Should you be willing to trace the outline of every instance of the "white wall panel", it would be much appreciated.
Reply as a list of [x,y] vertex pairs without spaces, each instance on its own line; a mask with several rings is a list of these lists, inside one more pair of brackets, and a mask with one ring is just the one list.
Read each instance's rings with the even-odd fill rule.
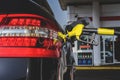
[[101,16],[120,16],[120,4],[110,4],[106,5],[102,5],[101,8]]
[[74,19],[76,14],[77,15],[80,17],[91,17],[92,15],[92,6],[88,5],[86,6],[69,6],[69,10],[68,13],[70,16],[69,17],[70,21],[76,20]]
[[[75,17],[76,13],[79,17],[92,17],[92,5],[82,5],[78,6],[68,6],[68,21],[72,21],[76,20]],[[101,7],[100,11],[101,9],[100,14],[101,17],[114,16],[120,16],[120,4],[107,4],[105,5],[101,5],[100,9]],[[120,20],[119,20],[114,21],[116,20],[112,21],[107,20],[109,21],[101,21],[101,26],[106,27],[120,27]]]
[[101,21],[101,27],[120,27],[120,21]]

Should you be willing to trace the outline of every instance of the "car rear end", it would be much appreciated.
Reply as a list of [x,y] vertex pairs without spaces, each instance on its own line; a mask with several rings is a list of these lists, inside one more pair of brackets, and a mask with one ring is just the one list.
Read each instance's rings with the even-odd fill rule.
[[[43,80],[52,79],[52,78],[56,80],[58,79],[56,73],[57,75],[59,65],[60,51],[61,43],[59,42],[56,43],[54,42],[57,38],[57,32],[62,30],[61,28],[54,18],[53,14],[46,0],[0,0],[0,57],[5,58],[3,57],[14,58],[12,57],[19,58],[29,58],[26,71],[26,79],[29,80]],[[51,75],[51,73],[52,72],[55,74]],[[44,77],[47,76],[49,77]]]

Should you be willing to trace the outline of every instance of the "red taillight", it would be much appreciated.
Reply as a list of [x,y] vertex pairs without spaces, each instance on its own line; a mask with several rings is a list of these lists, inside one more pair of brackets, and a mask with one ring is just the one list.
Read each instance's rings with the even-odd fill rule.
[[7,47],[5,46],[14,47],[30,47],[34,46],[32,47],[36,46],[36,44],[37,38],[33,38],[32,36],[32,38],[28,37],[24,37],[23,39],[23,37],[19,38],[13,37],[3,37],[1,38],[0,39],[0,46]]
[[[15,47],[17,51],[21,51],[19,50],[20,49],[23,48],[39,48],[37,49],[36,49],[34,53],[35,54],[40,52],[35,52],[40,50],[37,50],[40,48],[46,49],[46,51],[49,50],[53,50],[52,52],[56,52],[56,50],[57,46],[53,43],[53,39],[56,39],[57,37],[57,33],[56,31],[58,30],[54,24],[49,20],[43,17],[37,15],[29,14],[9,14],[5,15],[0,15],[0,45],[1,49],[3,47],[7,49],[5,50],[7,50],[9,46],[9,49],[13,50],[13,47],[14,49]],[[30,52],[26,53],[28,52],[21,52],[21,54],[29,54],[29,58],[30,57],[30,55],[33,55],[28,53],[33,53],[34,52]],[[3,52],[0,52],[0,57],[2,57],[1,53],[3,53],[4,51],[3,49]],[[15,54],[16,51],[11,51]],[[7,55],[9,52],[8,50],[8,53],[5,52]],[[27,55],[25,56],[22,57],[28,57]],[[34,50],[35,49],[31,50],[34,51]],[[50,54],[51,51],[49,51]],[[11,53],[9,54],[14,54],[12,53]],[[17,47],[18,48],[19,48],[18,50]],[[18,53],[20,54],[20,52]],[[39,55],[40,57],[40,54]],[[9,58],[9,55],[8,56]]]
[[9,25],[17,25],[18,19],[12,19],[9,23]]
[[24,26],[40,26],[40,22],[41,24],[40,20],[27,18],[18,18],[20,19],[15,18],[17,19],[12,19],[9,23],[10,26],[17,26],[15,25]]

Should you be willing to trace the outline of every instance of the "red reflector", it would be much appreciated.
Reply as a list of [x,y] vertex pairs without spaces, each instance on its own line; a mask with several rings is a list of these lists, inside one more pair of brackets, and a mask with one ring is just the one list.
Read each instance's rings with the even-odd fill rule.
[[42,25],[41,24],[41,23],[38,19],[36,22],[37,27],[38,26]]
[[26,19],[26,25],[30,25],[31,23],[31,19]]
[[34,38],[27,37],[29,38],[25,37],[27,38],[23,37],[19,38],[15,37],[10,38],[12,37],[2,37],[4,38],[0,38],[0,46],[7,46],[5,47],[10,46],[15,46],[13,47],[17,46],[15,47],[20,46],[26,46],[24,47],[29,46],[29,47],[32,46],[36,46],[37,38],[36,37]]
[[31,23],[31,24],[35,26],[37,22],[36,18],[35,20],[34,18]]
[[22,25],[21,26],[25,24],[25,19],[19,19],[18,25]]
[[18,19],[12,19],[10,23],[8,24],[13,26],[16,25],[17,25]]
[[0,57],[47,57],[51,58],[49,57],[54,58],[59,58],[60,57],[60,53],[56,50],[51,50],[40,48],[2,48],[1,46],[0,51]]

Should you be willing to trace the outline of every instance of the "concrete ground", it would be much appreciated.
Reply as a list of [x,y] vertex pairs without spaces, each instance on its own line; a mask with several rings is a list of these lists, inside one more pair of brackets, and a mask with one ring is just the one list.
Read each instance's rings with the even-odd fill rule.
[[82,66],[84,67],[77,67],[77,71],[76,69],[75,73],[74,77],[75,75],[75,79],[73,80],[120,80],[120,67],[118,66],[107,66],[93,67],[86,67]]

